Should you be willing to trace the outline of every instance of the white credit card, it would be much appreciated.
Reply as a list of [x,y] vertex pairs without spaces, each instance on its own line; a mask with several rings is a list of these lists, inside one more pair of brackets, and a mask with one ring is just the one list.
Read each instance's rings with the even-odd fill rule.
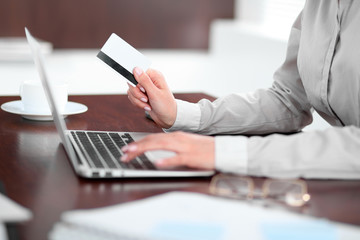
[[97,57],[107,64],[109,66],[126,78],[131,85],[135,86],[139,83],[135,79],[132,73],[135,67],[140,67],[144,72],[148,69],[151,64],[151,61],[137,50],[113,32],[106,42],[97,55]]

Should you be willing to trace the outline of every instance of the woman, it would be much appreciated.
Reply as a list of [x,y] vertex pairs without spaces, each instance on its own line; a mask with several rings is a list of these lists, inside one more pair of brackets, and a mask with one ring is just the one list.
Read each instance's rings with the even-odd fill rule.
[[[311,0],[306,3],[304,9],[296,20],[291,30],[285,62],[274,74],[274,82],[271,88],[257,91],[247,94],[234,94],[218,99],[212,103],[204,99],[196,104],[186,102],[175,99],[167,86],[163,76],[155,70],[149,70],[145,73],[139,68],[134,68],[134,74],[139,83],[137,87],[129,86],[128,97],[133,104],[148,111],[156,123],[168,132],[181,130],[186,132],[154,134],[124,148],[125,156],[121,159],[125,162],[146,151],[160,149],[173,151],[177,154],[173,158],[159,160],[156,165],[163,167],[178,165],[258,176],[321,178],[360,178],[360,22],[360,1],[352,0],[331,1],[327,0]],[[312,123],[312,110],[316,111],[334,127],[324,131],[304,132],[287,135],[270,133],[291,133],[300,131],[305,126]],[[204,135],[223,134],[214,138]],[[234,136],[224,134],[243,134]]]

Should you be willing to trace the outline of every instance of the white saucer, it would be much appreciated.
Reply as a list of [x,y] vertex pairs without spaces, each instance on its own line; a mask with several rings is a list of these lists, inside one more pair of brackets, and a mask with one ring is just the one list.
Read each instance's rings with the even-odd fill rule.
[[[18,101],[13,101],[5,103],[1,105],[1,109],[7,112],[20,115],[24,118],[26,119],[40,121],[50,121],[54,120],[50,112],[42,113],[36,113],[25,111],[22,104],[21,100],[16,100]],[[88,107],[84,105],[79,103],[71,102],[67,102],[64,113],[61,114],[65,117],[64,118],[68,116],[68,115],[79,114],[87,111]]]

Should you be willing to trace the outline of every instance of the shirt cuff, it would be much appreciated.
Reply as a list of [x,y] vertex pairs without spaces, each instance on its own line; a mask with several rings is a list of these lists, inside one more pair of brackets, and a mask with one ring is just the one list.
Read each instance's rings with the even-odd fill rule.
[[222,172],[226,172],[240,174],[247,174],[248,161],[247,142],[248,141],[247,137],[241,136],[215,136],[215,168]]
[[181,130],[190,132],[194,132],[198,131],[200,124],[201,112],[200,107],[198,104],[180,100],[176,99],[177,107],[177,114],[176,119],[172,127],[171,127],[167,129],[162,129],[166,132],[171,132]]

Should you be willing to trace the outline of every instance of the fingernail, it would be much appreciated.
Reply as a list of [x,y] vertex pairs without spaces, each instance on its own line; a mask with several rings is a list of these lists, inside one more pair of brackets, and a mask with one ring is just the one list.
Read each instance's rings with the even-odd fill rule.
[[124,150],[122,151],[127,152],[132,152],[137,150],[137,145],[133,144],[132,145],[128,145],[123,148]]
[[135,67],[135,70],[134,68],[136,75],[140,76],[143,72],[141,68],[137,67]]
[[128,159],[128,155],[127,154],[123,154],[125,155],[121,156],[120,160],[122,161],[126,161]]
[[159,166],[163,165],[165,163],[164,159],[159,159],[155,161],[155,164]]
[[142,87],[140,87],[140,90],[144,93],[146,93],[145,89]]
[[120,149],[122,150],[120,151],[127,152],[129,147],[130,146],[126,145]]
[[144,98],[139,99],[143,102],[147,103],[147,99],[145,98]]
[[137,145],[133,144],[131,145],[127,145],[121,148],[122,151],[125,152],[130,152],[138,150],[137,149]]
[[147,107],[144,107],[144,110],[149,112],[150,110],[151,112],[151,108]]

